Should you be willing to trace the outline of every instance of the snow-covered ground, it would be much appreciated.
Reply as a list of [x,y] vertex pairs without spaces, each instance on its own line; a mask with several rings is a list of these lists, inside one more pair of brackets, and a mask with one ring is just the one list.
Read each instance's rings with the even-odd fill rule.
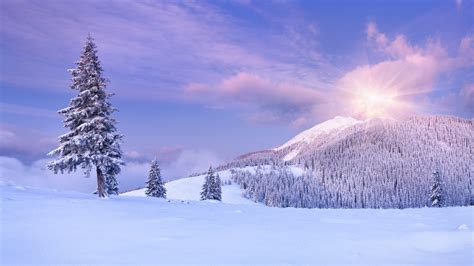
[[283,209],[266,207],[260,204],[229,204],[214,202],[167,200],[141,197],[122,196],[100,199],[93,195],[17,186],[3,180],[0,184],[1,206],[1,264],[135,264],[183,263],[206,264],[244,263],[261,264],[291,263],[330,264],[334,263],[351,264],[355,263],[377,265],[387,264],[444,265],[473,265],[473,207],[431,208],[396,210],[352,209]]

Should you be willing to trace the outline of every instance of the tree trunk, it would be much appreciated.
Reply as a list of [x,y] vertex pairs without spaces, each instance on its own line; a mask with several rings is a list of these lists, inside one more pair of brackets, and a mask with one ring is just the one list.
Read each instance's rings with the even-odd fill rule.
[[102,198],[106,196],[104,189],[105,185],[105,182],[103,174],[99,167],[96,167],[97,179],[97,188],[98,196]]

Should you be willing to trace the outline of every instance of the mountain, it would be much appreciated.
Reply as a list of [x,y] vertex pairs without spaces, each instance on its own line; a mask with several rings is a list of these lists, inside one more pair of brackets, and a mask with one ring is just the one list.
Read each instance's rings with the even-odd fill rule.
[[[431,206],[431,188],[435,181],[434,172],[440,172],[443,201],[443,206],[463,206],[473,204],[474,195],[474,120],[448,116],[417,116],[401,120],[385,119],[373,119],[361,121],[348,117],[336,117],[302,132],[279,147],[245,154],[228,163],[217,168],[223,180],[232,181],[232,185],[223,187],[223,201],[228,203],[253,201],[276,207],[331,208],[405,208]],[[199,192],[205,175],[197,175],[192,177],[178,180],[167,184],[170,198],[192,200],[199,200]],[[132,191],[130,195],[142,195],[143,191]]]
[[[433,171],[439,171],[442,177],[445,206],[469,205],[472,196],[474,168],[474,120],[447,116],[418,116],[400,120],[382,119],[373,119],[362,122],[351,118],[336,117],[301,133],[278,148],[247,154],[239,157],[225,167],[277,164],[292,164],[307,170],[309,177],[301,178],[278,168],[272,172],[273,176],[263,173],[254,175],[242,174],[234,179],[239,180],[247,196],[258,201],[268,201],[269,196],[274,199],[267,205],[278,206],[366,208],[393,208],[420,207],[430,205],[430,189],[433,182]],[[300,198],[293,198],[294,193],[300,195]]]

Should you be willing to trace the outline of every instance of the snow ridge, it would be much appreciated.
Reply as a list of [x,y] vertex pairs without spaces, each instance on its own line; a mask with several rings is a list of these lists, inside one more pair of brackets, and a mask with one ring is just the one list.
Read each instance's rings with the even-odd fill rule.
[[300,133],[290,140],[281,146],[274,149],[276,152],[297,143],[302,142],[309,144],[317,138],[324,134],[332,133],[340,131],[349,127],[364,122],[350,117],[335,116],[337,117],[319,124],[311,128]]

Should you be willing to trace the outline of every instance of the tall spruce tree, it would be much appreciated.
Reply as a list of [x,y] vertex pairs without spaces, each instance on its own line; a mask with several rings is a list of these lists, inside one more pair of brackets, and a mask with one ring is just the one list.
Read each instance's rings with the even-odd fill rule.
[[[112,94],[105,92],[107,80],[102,75],[103,70],[97,55],[97,50],[93,38],[89,35],[86,40],[84,48],[75,69],[69,70],[72,75],[72,83],[71,88],[79,93],[70,102],[68,107],[59,111],[64,117],[64,126],[69,129],[69,132],[59,137],[59,147],[47,154],[58,158],[47,165],[55,173],[71,172],[76,170],[78,166],[84,170],[87,176],[95,168],[97,179],[97,193],[99,197],[105,197],[108,191],[118,191],[117,184],[115,177],[120,171],[120,166],[124,164],[121,158],[122,154],[120,146],[122,136],[116,132],[116,120],[110,116],[116,110],[108,101]],[[113,178],[106,182],[107,177]]]
[[158,162],[155,160],[153,160],[151,166],[148,177],[148,179],[146,182],[146,190],[145,192],[147,196],[156,197],[166,198],[166,188],[164,187],[164,183],[161,176],[161,173]]
[[433,184],[431,187],[431,197],[430,195],[431,202],[431,206],[434,207],[443,207],[444,203],[443,193],[442,189],[441,178],[440,170],[439,172],[438,170],[433,173]]

